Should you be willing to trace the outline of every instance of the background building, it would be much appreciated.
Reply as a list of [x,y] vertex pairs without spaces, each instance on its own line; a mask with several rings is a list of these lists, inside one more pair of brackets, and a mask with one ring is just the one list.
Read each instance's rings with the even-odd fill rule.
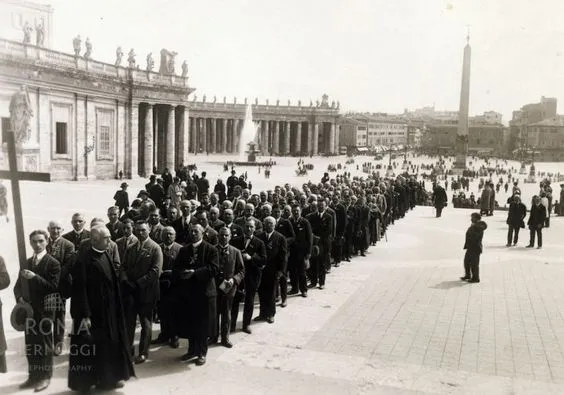
[[408,122],[398,116],[383,114],[351,113],[344,115],[340,120],[340,144],[345,146],[354,147],[366,147],[373,149],[378,147],[401,146],[406,145],[408,140]]
[[39,4],[25,1],[15,0],[0,0],[0,37],[10,40],[19,42],[23,42],[24,33],[23,32],[26,21],[31,28],[31,43],[35,45],[36,41],[37,27],[42,25],[44,34],[44,41],[43,46],[51,49],[53,33],[53,8],[49,5]]

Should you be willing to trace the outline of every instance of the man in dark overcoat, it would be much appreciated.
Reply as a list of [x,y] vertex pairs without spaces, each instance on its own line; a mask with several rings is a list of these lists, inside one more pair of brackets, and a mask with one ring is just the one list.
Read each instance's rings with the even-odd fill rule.
[[506,221],[508,227],[507,242],[506,246],[510,247],[513,242],[514,247],[517,243],[520,229],[525,227],[524,222],[524,218],[526,217],[527,211],[526,207],[521,201],[520,195],[517,194],[512,197],[508,199],[509,203],[508,217]]
[[264,243],[257,237],[254,236],[255,230],[255,220],[250,219],[245,223],[244,233],[244,237],[231,242],[232,245],[241,251],[245,267],[244,290],[245,288],[244,296],[238,293],[234,300],[232,311],[231,330],[234,331],[239,310],[239,304],[242,298],[244,298],[243,325],[243,332],[250,334],[252,333],[250,327],[254,306],[254,302],[255,296],[261,281],[262,271],[266,262],[266,251]]
[[[103,225],[98,225],[91,228],[91,236],[89,248],[83,248],[78,251],[72,271],[71,314],[74,321],[74,334],[84,334],[91,340],[92,368],[86,371],[69,363],[69,387],[74,390],[87,391],[94,385],[100,389],[107,390],[123,387],[126,380],[135,375],[131,357],[129,341],[126,331],[125,320],[117,270],[108,251],[110,245],[111,237],[109,230]],[[71,337],[71,351],[73,347],[83,349],[84,344],[72,344],[75,337]],[[80,380],[73,380],[73,376],[80,371],[81,375]]]
[[255,321],[265,320],[270,324],[274,323],[274,317],[276,313],[275,301],[276,299],[276,290],[279,278],[286,272],[288,255],[286,238],[280,233],[275,230],[276,220],[272,217],[266,217],[263,222],[265,231],[258,236],[265,245],[267,257],[265,266],[262,273],[261,283],[258,290],[260,305],[259,315],[255,319]]
[[191,227],[191,237],[192,243],[183,247],[179,252],[173,266],[172,280],[177,307],[175,317],[175,327],[178,337],[188,338],[189,344],[188,352],[182,356],[182,361],[190,361],[194,359],[197,366],[205,365],[208,346],[209,320],[209,299],[217,296],[216,292],[215,277],[219,270],[217,249],[203,240],[203,229],[201,225],[196,224]]

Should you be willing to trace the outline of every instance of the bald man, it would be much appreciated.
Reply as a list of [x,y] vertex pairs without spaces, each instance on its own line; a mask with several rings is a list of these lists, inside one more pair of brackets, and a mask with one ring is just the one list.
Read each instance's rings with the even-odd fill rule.
[[[71,312],[75,325],[74,336],[71,337],[71,347],[82,352],[95,352],[96,358],[91,360],[91,369],[85,369],[83,365],[73,366],[70,359],[68,385],[72,390],[88,392],[94,386],[103,390],[110,390],[124,387],[124,381],[135,375],[127,336],[118,276],[108,251],[111,240],[110,231],[103,225],[98,225],[91,228],[91,237],[88,248],[82,248],[78,251],[75,264],[72,271],[73,279],[71,298]],[[92,343],[84,345],[84,335],[91,335],[91,328],[96,328],[95,335],[91,337]]]
[[58,288],[61,299],[60,308],[55,311],[54,322],[54,355],[61,355],[64,337],[65,323],[66,300],[70,295],[71,280],[70,275],[75,248],[71,242],[61,236],[63,229],[61,225],[58,221],[50,221],[47,228],[49,234],[49,238],[46,250],[52,256],[59,261],[61,268],[61,273]]

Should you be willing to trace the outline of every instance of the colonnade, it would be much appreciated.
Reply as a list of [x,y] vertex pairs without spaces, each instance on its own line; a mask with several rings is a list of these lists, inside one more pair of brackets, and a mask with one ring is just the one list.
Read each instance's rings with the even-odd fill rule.
[[[194,161],[189,155],[205,153],[238,154],[240,149],[247,150],[248,141],[240,142],[244,120],[236,118],[192,116],[188,107],[165,104],[141,103],[138,108],[139,120],[139,134],[138,157],[139,175],[144,176],[151,175],[155,167],[159,172],[166,168],[173,172],[181,163],[188,164]],[[256,140],[261,154],[265,156],[288,155],[303,156],[338,153],[339,141],[338,127],[337,122],[292,120],[259,120],[254,122],[257,134]]]

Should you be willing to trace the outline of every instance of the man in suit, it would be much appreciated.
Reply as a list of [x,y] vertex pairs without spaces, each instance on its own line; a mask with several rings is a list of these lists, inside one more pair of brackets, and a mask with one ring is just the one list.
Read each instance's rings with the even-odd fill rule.
[[159,278],[161,274],[163,263],[163,255],[160,246],[149,237],[149,224],[144,221],[138,221],[135,225],[135,232],[139,243],[126,250],[125,257],[121,272],[122,288],[129,339],[133,355],[133,344],[137,315],[141,324],[141,334],[139,344],[139,353],[134,363],[144,363],[148,355],[152,329],[152,310],[159,298]]
[[[259,238],[254,236],[255,230],[255,222],[252,218],[245,223],[244,237],[235,241],[232,240],[232,245],[241,250],[245,268],[244,289],[245,287],[243,318],[243,331],[248,334],[252,333],[250,327],[254,306],[254,302],[255,296],[261,281],[262,271],[266,263],[266,249],[264,243]],[[235,330],[239,310],[240,294],[237,294],[233,305],[231,325],[231,330]]]
[[362,196],[358,198],[357,203],[356,209],[357,213],[357,220],[355,224],[356,225],[354,230],[355,234],[354,236],[355,250],[360,251],[360,256],[365,256],[365,253],[369,246],[370,236],[369,224],[370,220],[370,208],[366,204],[366,198]]
[[243,239],[244,235],[243,228],[237,225],[233,222],[234,218],[234,214],[232,209],[229,208],[224,210],[223,214],[223,218],[225,223],[225,227],[230,228],[231,235],[230,244],[235,245],[234,243],[238,243],[239,240]]
[[71,242],[61,237],[62,227],[60,223],[56,221],[50,221],[48,225],[49,239],[46,249],[47,253],[57,260],[60,264],[61,269],[58,290],[60,301],[59,308],[54,313],[54,326],[53,330],[55,347],[53,353],[57,356],[61,354],[64,339],[65,323],[66,300],[70,295],[71,280],[70,277],[70,270],[72,266],[75,251],[74,246]]
[[178,338],[174,333],[174,324],[173,320],[174,308],[173,296],[171,291],[172,277],[172,270],[174,262],[182,246],[174,241],[176,237],[175,229],[169,226],[164,228],[163,235],[163,241],[160,245],[163,255],[163,260],[162,273],[159,280],[160,286],[160,298],[158,304],[158,313],[160,320],[160,325],[161,331],[157,338],[151,344],[157,344],[168,343],[173,348],[178,348],[179,344]]
[[244,207],[243,216],[239,217],[235,219],[235,223],[241,227],[245,226],[247,221],[251,219],[255,221],[255,232],[257,235],[261,233],[263,227],[261,222],[258,218],[254,217],[254,205],[250,203],[246,203]]
[[132,219],[126,219],[123,223],[123,236],[116,240],[116,244],[118,248],[118,251],[120,262],[124,261],[126,249],[139,242],[137,238],[133,233],[134,223]]
[[326,271],[330,263],[331,240],[333,232],[333,217],[325,211],[326,205],[325,199],[321,198],[316,202],[311,203],[312,211],[306,218],[311,225],[313,234],[319,238],[318,244],[319,248],[319,256],[312,259],[310,271],[310,276],[311,282],[310,287],[315,287],[319,281],[319,289],[324,289],[326,275]]
[[264,220],[264,231],[259,237],[265,245],[267,256],[265,266],[262,273],[261,283],[258,290],[259,294],[260,306],[259,314],[254,321],[260,321],[265,320],[270,324],[274,323],[274,318],[276,311],[275,305],[276,295],[276,290],[279,278],[287,271],[287,264],[288,252],[286,238],[281,234],[275,230],[276,220],[272,217],[266,217]]
[[296,205],[292,209],[292,218],[290,219],[295,235],[294,241],[289,248],[290,254],[288,264],[291,286],[291,291],[287,294],[292,295],[301,292],[302,297],[307,297],[306,261],[309,262],[311,254],[313,239],[313,235],[310,224],[306,219],[301,216],[301,207]]
[[335,213],[335,217],[336,221],[335,226],[335,237],[333,245],[333,249],[332,254],[335,261],[335,265],[337,268],[342,260],[344,242],[344,238],[347,222],[347,214],[344,206],[340,202],[340,197],[334,196],[332,200],[332,208]]
[[487,228],[487,224],[483,221],[481,221],[481,215],[477,212],[471,214],[471,225],[466,232],[464,248],[466,251],[464,259],[465,276],[460,279],[472,283],[480,283],[479,266],[480,256],[482,252],[482,245],[483,233]]
[[[216,277],[217,295],[217,324],[221,338],[221,343],[224,347],[231,348],[233,346],[229,339],[229,334],[231,326],[231,313],[234,297],[237,291],[238,287],[243,281],[245,274],[243,259],[240,251],[229,244],[231,237],[231,233],[228,227],[222,227],[219,232],[219,243],[217,246],[219,258],[219,272]],[[218,339],[212,339],[212,342],[216,341]]]
[[53,344],[52,313],[45,311],[44,298],[48,295],[57,292],[61,268],[59,262],[47,253],[46,249],[49,236],[44,230],[35,230],[29,235],[29,240],[34,252],[33,257],[27,260],[24,268],[20,273],[14,288],[15,299],[19,302],[28,302],[33,309],[32,322],[26,322],[25,339],[25,348],[28,365],[28,379],[20,385],[20,389],[35,388],[36,393],[48,387],[52,376],[53,358],[52,352]]
[[181,216],[174,221],[172,225],[176,232],[176,242],[182,245],[192,244],[191,236],[192,222],[191,208],[191,204],[189,200],[183,200],[180,204],[180,208]]
[[123,223],[119,221],[119,208],[115,206],[108,207],[107,214],[109,221],[106,226],[110,232],[111,240],[115,242],[119,238],[123,236]]
[[433,204],[436,210],[436,217],[441,217],[442,211],[447,204],[448,198],[445,189],[437,183],[433,183],[433,191],[432,198]]
[[[278,205],[274,205],[272,209],[272,216],[276,221],[274,229],[279,233],[283,235],[286,239],[287,245],[287,252],[289,255],[290,249],[294,242],[295,234],[293,227],[288,219],[282,218],[281,213],[282,215],[281,207]],[[288,292],[287,288],[288,282],[288,277],[287,266],[286,268],[279,278],[279,284],[281,303],[280,307],[285,308],[287,305],[287,298]]]
[[209,213],[209,223],[212,228],[218,232],[221,228],[225,226],[225,222],[220,219],[219,220],[219,216],[220,212],[218,207],[211,207]]
[[218,233],[209,225],[208,218],[208,211],[201,211],[196,214],[196,219],[198,223],[202,226],[204,230],[203,236],[203,240],[217,247],[218,241]]
[[506,222],[508,226],[507,242],[506,246],[509,247],[513,244],[516,245],[518,241],[519,232],[521,228],[524,228],[524,218],[526,217],[527,211],[526,207],[521,201],[520,195],[516,194],[508,199],[509,206],[508,215]]
[[538,243],[537,249],[542,249],[542,230],[545,224],[547,216],[547,211],[545,206],[541,204],[541,198],[536,195],[533,198],[533,203],[531,207],[529,219],[527,223],[529,227],[530,231],[530,244],[525,248],[533,248],[535,241],[535,234],[537,237]]
[[74,244],[75,250],[78,250],[82,241],[90,237],[90,232],[84,228],[85,226],[85,221],[83,215],[80,213],[75,213],[72,217],[71,222],[73,230],[63,235],[62,237],[68,240]]
[[154,208],[149,214],[148,222],[150,229],[149,237],[155,242],[160,243],[163,241],[163,236],[164,226],[160,222],[160,211],[158,208]]
[[203,240],[203,229],[201,225],[196,224],[191,227],[191,237],[192,243],[181,248],[174,263],[172,277],[175,297],[179,310],[175,315],[175,326],[178,336],[188,338],[189,343],[188,352],[181,357],[181,361],[190,361],[194,359],[197,366],[205,365],[208,346],[209,320],[209,298],[216,300],[216,291],[215,278],[219,270],[217,249]]

